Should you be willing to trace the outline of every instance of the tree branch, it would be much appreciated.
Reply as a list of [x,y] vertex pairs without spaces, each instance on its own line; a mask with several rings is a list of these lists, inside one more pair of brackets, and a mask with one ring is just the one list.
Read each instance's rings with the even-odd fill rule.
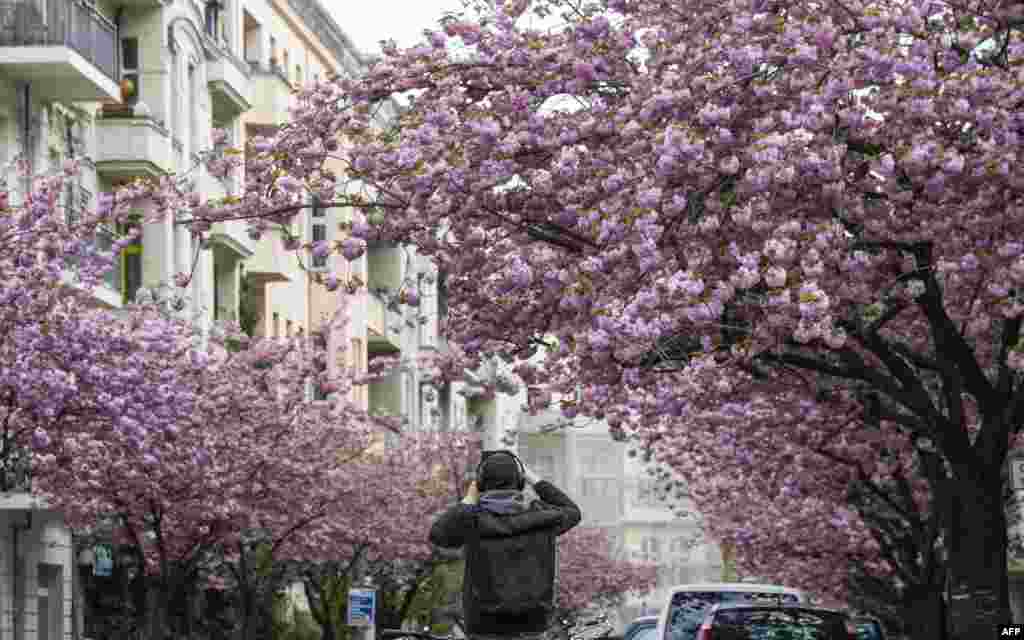
[[995,412],[1000,405],[992,386],[977,361],[971,348],[944,309],[941,290],[935,278],[932,252],[933,248],[931,242],[915,243],[912,252],[917,260],[919,272],[924,274],[922,279],[925,285],[925,292],[916,299],[932,330],[936,356],[941,359],[948,357],[963,375],[964,388],[976,399],[979,410],[985,413]]

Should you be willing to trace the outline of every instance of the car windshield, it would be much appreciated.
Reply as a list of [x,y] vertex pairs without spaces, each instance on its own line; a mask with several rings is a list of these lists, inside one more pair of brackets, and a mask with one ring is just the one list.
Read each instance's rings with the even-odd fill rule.
[[833,613],[801,610],[769,609],[742,609],[730,610],[726,609],[716,613],[713,620],[711,637],[715,640],[844,640],[848,638],[845,620],[842,615]]
[[716,592],[680,592],[673,595],[668,613],[664,640],[695,640],[699,628],[707,612],[713,605],[721,603],[737,603],[754,604],[768,601],[774,604],[798,604],[796,595],[758,592],[714,591]]

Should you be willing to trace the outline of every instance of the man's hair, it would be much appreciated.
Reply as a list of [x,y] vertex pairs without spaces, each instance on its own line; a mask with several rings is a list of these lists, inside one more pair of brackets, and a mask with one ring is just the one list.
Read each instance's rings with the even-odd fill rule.
[[521,488],[522,478],[519,466],[519,462],[512,454],[503,451],[491,455],[484,459],[481,465],[479,485],[481,491],[500,490],[516,490]]

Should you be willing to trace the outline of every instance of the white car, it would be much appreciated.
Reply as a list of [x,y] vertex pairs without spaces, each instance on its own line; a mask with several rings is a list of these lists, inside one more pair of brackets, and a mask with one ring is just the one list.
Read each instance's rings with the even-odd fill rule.
[[671,588],[667,599],[658,617],[658,623],[654,640],[695,640],[699,629],[707,612],[713,605],[723,603],[749,603],[802,604],[807,602],[806,596],[799,590],[777,585],[749,583],[701,583],[681,585]]

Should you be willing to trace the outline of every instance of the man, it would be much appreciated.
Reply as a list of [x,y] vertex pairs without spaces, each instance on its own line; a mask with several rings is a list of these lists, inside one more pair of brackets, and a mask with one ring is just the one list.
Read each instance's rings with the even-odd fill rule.
[[[475,481],[471,483],[463,502],[450,508],[437,519],[430,531],[430,541],[435,545],[448,548],[466,547],[463,595],[462,599],[466,634],[473,640],[489,637],[537,638],[547,630],[554,606],[557,565],[555,539],[579,523],[582,515],[575,503],[551,483],[543,480],[509,451],[487,452],[478,470],[479,490]],[[540,499],[529,501],[523,490],[528,482]]]

